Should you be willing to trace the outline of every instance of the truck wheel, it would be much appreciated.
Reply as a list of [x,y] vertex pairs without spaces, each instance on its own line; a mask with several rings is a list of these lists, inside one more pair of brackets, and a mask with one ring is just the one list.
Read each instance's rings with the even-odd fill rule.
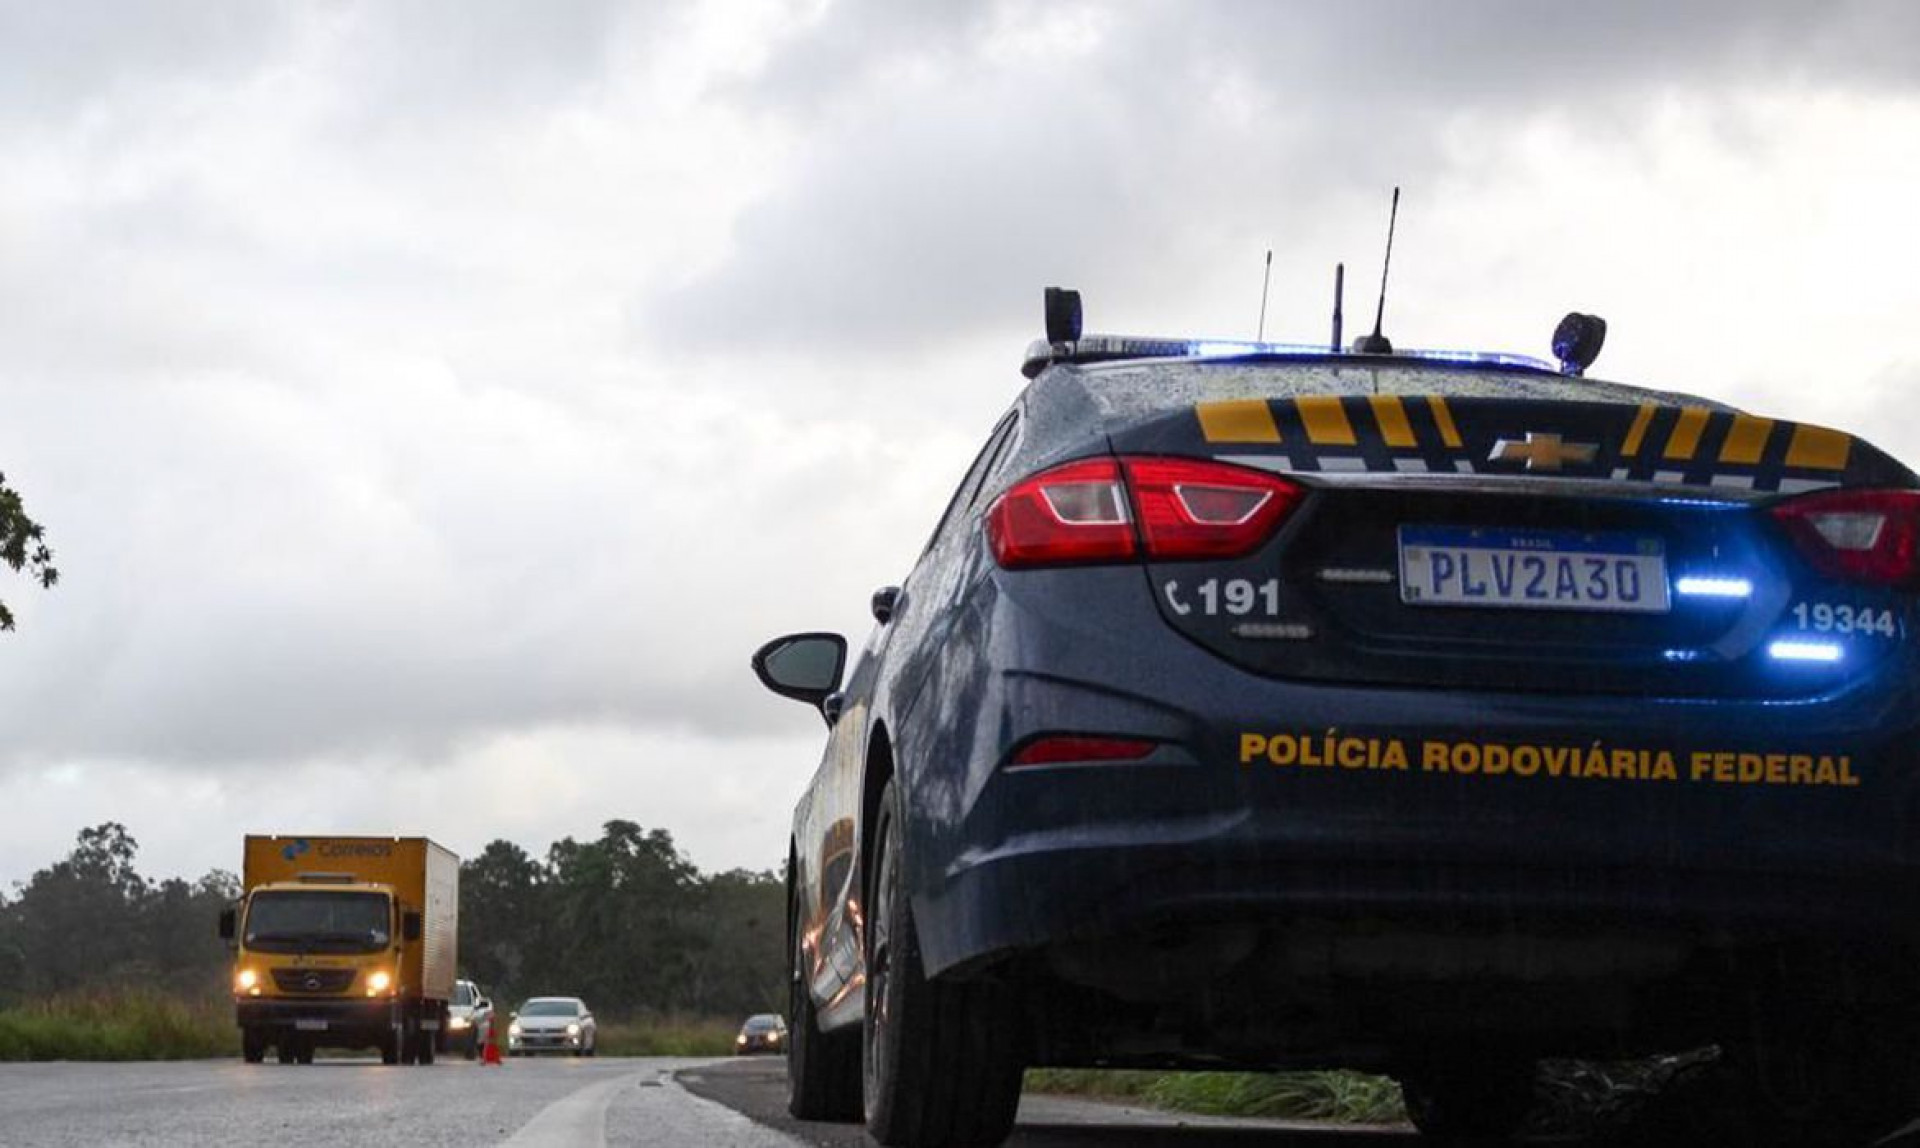
[[1430,1060],[1409,1069],[1399,1077],[1408,1118],[1425,1137],[1440,1139],[1503,1139],[1519,1131],[1533,1107],[1534,1060],[1520,1057],[1490,1058],[1464,1053],[1456,1057]]
[[438,1033],[422,1030],[419,1034],[417,1041],[417,1052],[416,1063],[423,1066],[430,1066],[436,1062]]
[[393,1065],[400,1063],[403,1051],[403,1031],[397,1024],[389,1028],[386,1036],[379,1046],[382,1064]]
[[279,1064],[286,1065],[296,1063],[296,1053],[293,1044],[293,1038],[289,1036],[281,1039],[276,1045],[276,1059]]
[[867,1008],[862,1030],[866,1120],[869,1134],[882,1145],[918,1148],[977,1148],[999,1144],[1011,1133],[1022,1085],[1021,1028],[1013,994],[1003,983],[929,980],[924,974],[911,908],[903,883],[901,857],[903,836],[897,784],[890,781],[881,796],[868,898],[870,917],[866,940]]
[[800,943],[804,924],[797,879],[791,907],[794,937],[789,969],[790,1013],[793,1018],[793,1043],[787,1066],[790,1114],[801,1120],[856,1122],[862,1120],[862,1107],[859,1036],[857,1032],[824,1033],[819,1030],[814,1005],[806,984],[804,954]]
[[305,1065],[314,1064],[316,1044],[310,1039],[302,1039],[296,1044],[294,1052],[295,1059],[298,1064]]
[[245,1062],[251,1064],[258,1064],[264,1061],[267,1044],[265,1034],[256,1026],[247,1026],[242,1029],[242,1055]]

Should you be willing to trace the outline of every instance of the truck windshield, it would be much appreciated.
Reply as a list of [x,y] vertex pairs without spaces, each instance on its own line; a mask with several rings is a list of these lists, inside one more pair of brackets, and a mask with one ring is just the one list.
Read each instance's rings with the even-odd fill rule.
[[390,939],[389,898],[383,894],[339,891],[301,891],[256,893],[248,909],[244,941],[247,948],[272,952],[318,951],[339,952],[372,952],[386,947]]

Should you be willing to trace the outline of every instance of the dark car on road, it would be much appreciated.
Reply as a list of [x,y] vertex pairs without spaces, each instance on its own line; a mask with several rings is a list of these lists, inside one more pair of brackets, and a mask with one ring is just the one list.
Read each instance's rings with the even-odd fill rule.
[[1920,673],[1911,632],[1920,577],[1920,479],[1863,438],[1692,397],[1579,377],[1592,354],[1565,340],[1561,367],[1511,356],[1089,337],[1051,313],[1049,339],[1028,352],[1026,387],[986,438],[905,582],[874,594],[875,631],[852,660],[837,634],[795,634],[767,643],[753,660],[765,685],[820,708],[830,728],[823,757],[795,812],[790,846],[791,1108],[799,1117],[860,1120],[886,1145],[990,1145],[1009,1132],[1025,1066],[1357,1067],[1398,1077],[1415,1124],[1434,1135],[1506,1134],[1524,1119],[1543,1057],[1626,1057],[1717,1046],[1737,1141],[1843,1139],[1911,1115],[1915,1090],[1915,930],[1920,927]]
[[788,1045],[788,1030],[784,1018],[778,1014],[757,1014],[747,1018],[736,1037],[734,1051],[736,1055],[749,1055],[759,1053],[784,1053]]

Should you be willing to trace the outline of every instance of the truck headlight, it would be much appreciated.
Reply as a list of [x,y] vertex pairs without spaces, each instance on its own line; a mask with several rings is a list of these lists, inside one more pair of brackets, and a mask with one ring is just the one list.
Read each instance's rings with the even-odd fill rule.
[[369,975],[367,982],[367,992],[369,996],[376,995],[388,991],[392,983],[391,974],[385,970],[378,970]]
[[246,991],[254,988],[258,981],[258,974],[254,969],[244,968],[239,971],[236,977],[235,983],[237,991]]

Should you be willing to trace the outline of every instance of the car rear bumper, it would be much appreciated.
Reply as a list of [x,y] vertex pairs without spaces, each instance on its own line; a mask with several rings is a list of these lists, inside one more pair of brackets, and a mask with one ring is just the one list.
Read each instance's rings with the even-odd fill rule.
[[[1097,596],[1136,609],[1102,628],[1063,629],[1062,613],[1004,596],[981,620],[986,635],[1019,633],[1021,641],[979,639],[1003,656],[981,681],[936,684],[978,701],[967,720],[899,753],[908,762],[964,762],[959,771],[908,771],[908,875],[924,958],[934,973],[1052,946],[1113,942],[1184,924],[1343,921],[1469,935],[1639,935],[1721,946],[1851,936],[1887,945],[1911,942],[1920,926],[1920,671],[1903,664],[1839,691],[1790,704],[1362,687],[1274,680],[1236,668],[1166,630],[1138,590]],[[1142,761],[1007,769],[1010,749],[1049,731],[1147,738],[1160,747]]]

